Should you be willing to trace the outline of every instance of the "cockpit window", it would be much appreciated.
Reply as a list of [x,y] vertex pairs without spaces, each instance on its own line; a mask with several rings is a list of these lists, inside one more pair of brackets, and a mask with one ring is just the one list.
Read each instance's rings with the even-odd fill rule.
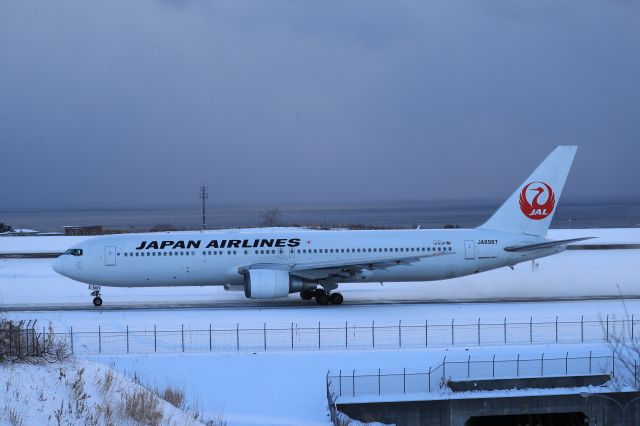
[[83,250],[81,249],[68,249],[64,254],[64,255],[81,256],[83,255]]

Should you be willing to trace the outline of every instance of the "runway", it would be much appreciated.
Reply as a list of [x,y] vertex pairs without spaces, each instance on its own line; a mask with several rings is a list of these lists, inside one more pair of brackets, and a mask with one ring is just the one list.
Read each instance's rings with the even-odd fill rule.
[[616,296],[588,297],[576,297],[502,298],[480,299],[434,299],[430,300],[418,299],[394,300],[346,300],[341,306],[331,305],[319,305],[313,301],[308,301],[291,299],[259,301],[250,299],[242,300],[175,302],[140,302],[104,304],[99,307],[93,306],[89,300],[86,304],[74,303],[0,305],[0,311],[5,312],[99,312],[132,311],[175,310],[231,310],[296,308],[305,309],[338,309],[350,307],[400,306],[409,305],[416,305],[475,304],[536,303],[611,300],[640,300],[640,294],[622,297]]

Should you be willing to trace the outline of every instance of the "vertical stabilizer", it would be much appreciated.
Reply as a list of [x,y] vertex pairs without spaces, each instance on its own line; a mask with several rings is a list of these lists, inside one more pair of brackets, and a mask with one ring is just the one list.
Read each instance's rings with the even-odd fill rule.
[[478,229],[486,229],[540,236],[544,236],[549,228],[578,146],[558,146],[518,188],[496,212]]

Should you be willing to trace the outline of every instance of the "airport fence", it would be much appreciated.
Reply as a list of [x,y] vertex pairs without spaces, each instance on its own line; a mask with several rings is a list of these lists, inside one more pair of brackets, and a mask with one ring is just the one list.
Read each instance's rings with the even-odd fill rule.
[[[465,360],[450,361],[445,357],[438,365],[427,368],[410,368],[369,371],[349,370],[329,371],[326,376],[327,396],[330,406],[335,404],[340,397],[351,398],[366,396],[379,396],[417,394],[445,394],[451,392],[449,385],[450,381],[510,378],[535,378],[586,375],[605,374],[614,378],[618,372],[637,388],[638,384],[638,365],[637,361],[630,365],[615,354],[595,356],[571,356],[567,353],[564,357],[551,357],[543,355],[537,357],[523,357],[519,355],[515,358],[497,359],[495,355],[488,359],[472,360],[470,356]],[[633,378],[629,377],[633,373]]]
[[590,343],[613,342],[622,333],[632,339],[638,338],[637,321],[633,316],[627,319],[611,319],[607,316],[600,319],[561,320],[557,317],[551,320],[520,320],[484,321],[480,318],[476,321],[414,322],[359,322],[299,324],[293,323],[276,325],[267,323],[257,324],[183,324],[177,327],[156,326],[134,328],[129,326],[116,330],[99,326],[94,329],[73,329],[55,333],[58,338],[67,341],[74,354],[130,354],[223,351],[339,350],[390,349],[405,349],[463,346],[480,346],[570,343]]

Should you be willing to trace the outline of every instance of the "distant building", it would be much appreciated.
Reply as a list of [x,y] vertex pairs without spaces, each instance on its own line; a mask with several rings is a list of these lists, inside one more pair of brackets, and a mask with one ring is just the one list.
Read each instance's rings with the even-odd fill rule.
[[95,226],[64,226],[64,234],[68,236],[78,236],[99,235],[103,235],[104,231],[103,226],[93,225]]

